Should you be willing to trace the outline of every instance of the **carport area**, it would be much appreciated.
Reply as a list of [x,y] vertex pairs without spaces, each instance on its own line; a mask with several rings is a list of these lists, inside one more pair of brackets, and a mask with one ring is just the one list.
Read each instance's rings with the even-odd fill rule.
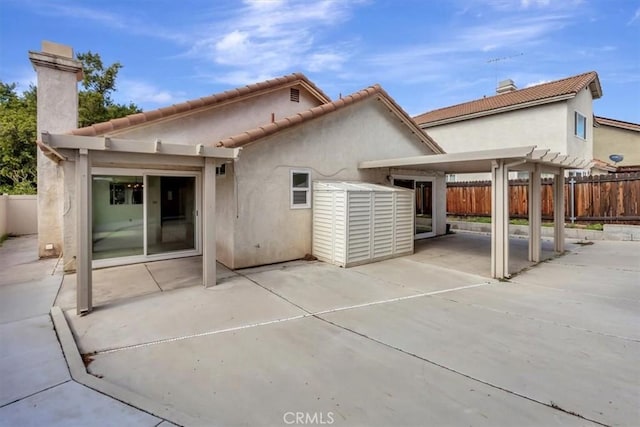
[[[477,426],[546,425],[632,425],[639,419],[640,377],[640,289],[638,282],[640,259],[637,242],[600,242],[583,246],[568,242],[568,253],[526,270],[507,281],[489,280],[487,258],[488,236],[460,233],[418,243],[415,255],[345,269],[319,262],[295,262],[231,272],[214,287],[189,286],[148,293],[96,307],[90,316],[81,317],[68,309],[62,322],[54,316],[58,333],[68,323],[96,387],[155,415],[183,425],[287,425],[301,414],[332,425],[473,425]],[[511,242],[512,256],[529,254],[526,239]],[[542,253],[553,253],[553,242],[542,241]]]

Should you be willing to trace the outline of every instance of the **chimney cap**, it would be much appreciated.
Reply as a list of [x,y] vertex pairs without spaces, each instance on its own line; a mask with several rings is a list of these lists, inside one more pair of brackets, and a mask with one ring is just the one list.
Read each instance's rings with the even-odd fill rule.
[[49,41],[43,40],[41,46],[42,52],[45,53],[65,58],[73,59],[73,50],[71,46],[61,44]]
[[496,90],[496,93],[499,94],[510,92],[517,90],[517,88],[513,80],[511,79],[505,79],[507,80],[500,81]]

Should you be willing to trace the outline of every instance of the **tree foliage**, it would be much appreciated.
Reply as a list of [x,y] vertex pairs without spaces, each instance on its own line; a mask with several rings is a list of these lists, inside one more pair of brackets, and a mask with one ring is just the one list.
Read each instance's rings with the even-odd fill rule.
[[[36,147],[37,131],[36,119],[37,107],[37,88],[33,86],[19,94],[16,83],[0,82],[0,193],[19,194],[32,194],[36,192],[37,165]],[[77,59],[83,63],[84,77],[79,95],[79,126],[82,127],[142,111],[134,104],[116,104],[111,97],[115,91],[117,75],[122,66],[117,62],[105,68],[100,55],[90,52],[77,54]]]

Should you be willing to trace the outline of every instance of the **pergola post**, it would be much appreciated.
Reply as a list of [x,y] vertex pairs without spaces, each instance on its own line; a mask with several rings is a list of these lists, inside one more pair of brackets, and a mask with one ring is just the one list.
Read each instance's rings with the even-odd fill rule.
[[203,186],[203,213],[202,217],[203,227],[202,239],[203,243],[203,254],[202,258],[203,266],[203,284],[205,287],[214,286],[216,283],[216,232],[215,228],[216,206],[216,176],[215,171],[216,167],[215,158],[205,158]]
[[76,200],[77,218],[76,227],[77,248],[76,261],[76,277],[77,281],[76,286],[76,311],[78,315],[88,313],[92,311],[92,223],[91,180],[91,162],[89,150],[85,149],[79,149],[76,158]]
[[556,253],[564,253],[564,226],[565,208],[564,185],[564,169],[560,168],[554,176],[553,188],[554,198],[554,249]]
[[493,160],[492,165],[492,229],[491,252],[491,273],[493,278],[503,278],[509,276],[509,193],[508,170],[504,160]]
[[541,258],[541,228],[542,224],[541,192],[541,174],[540,165],[536,163],[529,175],[528,199],[529,199],[528,207],[529,227],[529,261],[536,262],[540,262]]

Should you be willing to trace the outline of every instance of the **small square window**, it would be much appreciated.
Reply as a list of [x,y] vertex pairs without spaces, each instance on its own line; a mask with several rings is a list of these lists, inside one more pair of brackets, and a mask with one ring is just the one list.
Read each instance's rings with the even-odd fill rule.
[[224,162],[223,164],[216,166],[216,176],[225,176],[226,174],[226,165]]
[[586,134],[587,124],[586,117],[576,111],[574,114],[574,135],[582,139],[586,139]]
[[290,199],[292,209],[303,208],[310,208],[311,204],[310,199],[310,192],[311,188],[310,177],[310,172],[307,170],[291,170],[290,179],[290,190],[291,194]]

